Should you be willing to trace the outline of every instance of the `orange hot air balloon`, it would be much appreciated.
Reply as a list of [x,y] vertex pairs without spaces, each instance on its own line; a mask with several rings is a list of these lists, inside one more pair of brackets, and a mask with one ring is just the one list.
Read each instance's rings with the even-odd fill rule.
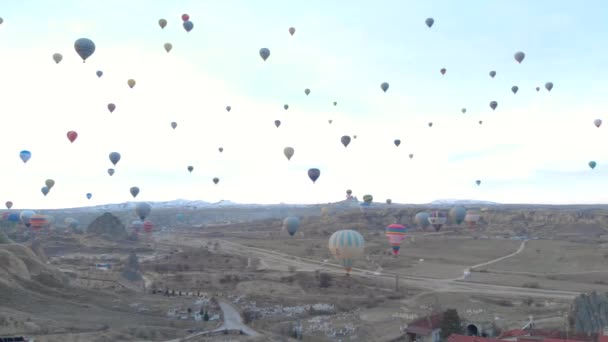
[[78,133],[74,131],[70,131],[68,132],[67,133],[67,137],[72,144],[76,139],[78,137]]

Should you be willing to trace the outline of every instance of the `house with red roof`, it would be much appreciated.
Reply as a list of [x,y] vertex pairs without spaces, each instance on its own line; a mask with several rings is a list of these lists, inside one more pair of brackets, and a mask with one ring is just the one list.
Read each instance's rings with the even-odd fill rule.
[[440,312],[438,313],[432,314],[418,319],[410,323],[403,331],[408,337],[409,341],[428,342],[440,342],[441,340],[440,332],[441,324],[443,320],[444,312]]

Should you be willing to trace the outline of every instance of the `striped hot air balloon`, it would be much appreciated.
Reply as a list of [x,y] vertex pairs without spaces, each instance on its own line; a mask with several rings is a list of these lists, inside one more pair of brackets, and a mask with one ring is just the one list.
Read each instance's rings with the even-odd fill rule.
[[340,230],[330,235],[328,247],[331,253],[340,263],[346,271],[347,276],[352,269],[354,261],[362,256],[364,251],[364,239],[362,235],[356,231],[352,230]]
[[466,215],[464,221],[471,227],[475,227],[479,220],[480,220],[481,216],[479,211],[474,209],[471,209],[467,210]]
[[144,232],[149,233],[151,233],[153,231],[153,227],[154,227],[152,222],[147,220],[145,222],[144,220],[143,226]]
[[49,218],[47,215],[37,214],[33,214],[35,215],[32,215],[29,222],[31,227],[36,230],[38,230],[42,228],[48,227],[50,223]]
[[387,226],[385,234],[388,239],[391,246],[393,255],[397,256],[399,255],[400,247],[402,242],[406,236],[406,232],[407,228],[403,225],[399,224],[391,224]]

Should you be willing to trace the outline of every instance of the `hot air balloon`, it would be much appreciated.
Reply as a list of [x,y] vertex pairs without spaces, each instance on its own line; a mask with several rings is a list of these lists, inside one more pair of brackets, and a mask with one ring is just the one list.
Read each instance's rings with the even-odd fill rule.
[[3,18],[0,17],[0,25],[3,24],[4,21]]
[[49,188],[47,186],[43,186],[41,189],[42,194],[46,197],[49,192]]
[[601,126],[602,122],[602,120],[600,119],[596,119],[594,120],[594,124],[598,129]]
[[434,19],[432,18],[428,18],[425,20],[425,24],[430,28],[432,27],[434,23]]
[[367,194],[363,196],[363,199],[364,203],[368,204],[368,205],[372,203],[373,201],[373,196],[371,194]]
[[334,106],[337,106],[337,102],[335,100],[333,103]]
[[78,55],[83,59],[83,64],[95,51],[96,47],[93,41],[87,38],[81,38],[77,40],[76,40],[74,44],[74,48]]
[[58,64],[62,61],[63,58],[62,54],[58,53],[56,53],[52,55],[53,60]]
[[177,126],[177,123],[175,122],[171,122],[171,126],[174,130]]
[[428,218],[429,223],[434,227],[436,231],[439,231],[444,224],[446,223],[447,219],[447,215],[445,212],[441,211],[433,211],[429,217]]
[[596,167],[597,163],[594,161],[590,161],[588,164],[588,166],[592,169],[594,169]]
[[490,71],[489,74],[491,78],[494,78],[496,75],[496,71]]
[[190,18],[188,14],[183,14],[181,17],[182,21],[188,21],[189,19]]
[[217,185],[219,183],[220,179],[216,177],[214,177],[212,181],[213,181],[213,183]]
[[285,147],[283,151],[283,152],[285,156],[288,160],[289,161],[294,154],[295,151],[294,148],[290,147]]
[[476,225],[480,219],[482,217],[481,216],[478,210],[472,209],[466,210],[466,214],[464,220],[468,225],[472,227]]
[[168,54],[172,49],[172,44],[167,42],[167,43],[164,44],[164,48]]
[[153,230],[154,224],[150,221],[147,220],[143,222],[143,228],[144,232],[149,233],[151,233]]
[[511,90],[514,94],[516,94],[519,88],[517,87],[519,86],[513,86],[512,85]]
[[8,221],[13,223],[17,223],[21,220],[20,219],[19,213],[12,212],[14,213],[9,213],[8,217],[7,218]]
[[481,181],[480,180],[476,180],[475,182],[477,186],[478,184],[478,187],[481,183]]
[[121,157],[120,153],[116,152],[112,152],[109,154],[109,158],[111,162],[112,162],[114,166],[120,161]]
[[399,139],[395,139],[394,142],[395,146],[397,147],[401,144],[401,140]]
[[135,207],[135,212],[137,216],[138,217],[143,221],[150,213],[152,208],[151,208],[150,204],[149,204],[145,202],[138,202]]
[[553,87],[553,83],[552,82],[548,82],[545,84],[545,88],[549,91],[551,91]]
[[329,119],[328,122],[330,124],[332,124],[333,120]]
[[224,147],[219,147],[218,150],[221,154],[222,153],[224,149],[222,148]]
[[279,120],[275,120],[274,123],[277,128],[279,128],[280,124],[281,126],[281,121]]
[[226,106],[226,111],[229,112],[231,111],[231,106]]
[[73,131],[68,131],[67,133],[67,137],[70,142],[73,143],[76,139],[78,136],[77,132]]
[[412,159],[413,159],[414,155],[413,154],[409,154],[409,158]]
[[86,196],[86,198],[90,200],[92,198],[92,194],[91,193],[87,193]]
[[286,104],[282,107],[286,110],[288,110],[289,106],[290,105]]
[[327,207],[322,207],[321,210],[321,215],[323,219],[327,219],[329,214],[329,208]]
[[30,220],[33,215],[35,215],[35,212],[30,210],[22,210],[19,217],[21,221],[22,222],[23,222],[25,226],[29,228],[30,226]]
[[67,217],[64,221],[64,224],[70,228],[73,229],[77,229],[79,225],[79,221],[71,217]]
[[290,235],[290,236],[294,236],[298,229],[300,225],[300,221],[298,217],[292,216],[288,216],[290,217],[285,218],[283,222],[283,228],[287,230]]
[[462,108],[461,110],[462,114],[465,114],[466,112],[466,108]]
[[187,31],[185,32],[190,32],[193,28],[193,22],[192,22],[188,20],[189,21],[184,21],[182,25],[183,25],[183,28]]
[[357,139],[357,135],[353,135],[353,139]]
[[388,205],[392,204],[392,199],[388,198],[390,199],[386,199],[386,204],[390,204]]
[[31,227],[36,230],[47,227],[50,225],[50,221],[48,215],[35,214],[30,217],[29,222]]
[[130,190],[130,192],[134,199],[135,198],[136,198],[140,191],[141,190],[137,187],[131,187]]
[[10,210],[12,208],[13,204],[13,202],[11,201],[6,201],[5,204],[6,208]]
[[385,93],[389,88],[389,83],[385,82],[384,82],[382,83],[381,84],[381,88]]
[[446,68],[442,68],[441,70],[440,68],[440,73],[443,75],[445,75],[446,71],[447,71]]
[[524,60],[525,56],[525,53],[520,51],[514,54],[514,59],[519,63],[520,63]]
[[306,96],[308,96],[310,93],[311,92],[309,88],[306,88],[304,91]]
[[107,171],[110,176],[112,176],[115,172],[116,171],[112,168],[109,168]]
[[361,257],[364,251],[364,239],[361,234],[353,230],[340,230],[330,235],[328,246],[331,253],[340,263],[346,271],[347,275],[350,273],[355,260]]
[[187,169],[190,173],[193,171],[193,166],[188,166]]
[[478,123],[481,125],[483,123],[482,119],[481,121],[480,119]]
[[498,103],[495,101],[491,101],[489,105],[492,109],[493,110],[495,110],[497,107]]
[[97,73],[95,74],[99,77],[97,78],[101,78],[103,74],[103,71],[99,70],[95,72]]
[[139,233],[140,230],[142,230],[144,222],[140,220],[133,220],[131,223],[131,228],[135,233]]
[[320,170],[316,168],[310,168],[308,171],[308,176],[313,182],[313,184],[317,182],[315,181],[319,178],[320,174]]
[[399,224],[389,224],[386,229],[385,234],[388,239],[391,246],[393,255],[398,256],[399,254],[401,243],[405,239],[407,230],[406,226]]
[[289,31],[289,32],[292,37],[295,33],[295,29],[294,27],[290,27],[288,31]]
[[540,91],[540,87],[536,86],[538,87],[535,88],[538,93]]
[[112,113],[114,113],[112,112],[116,109],[116,105],[113,103],[109,103],[107,106],[107,107],[111,114]]
[[45,182],[45,184],[48,188],[50,190],[54,187],[55,183],[56,182],[52,179],[46,179]]
[[261,58],[265,61],[267,60],[270,55],[270,50],[267,48],[262,48],[259,50],[259,54]]
[[426,212],[418,212],[415,216],[414,220],[417,225],[424,229],[429,226],[430,222],[429,221],[429,217],[430,215]]
[[163,29],[165,28],[167,24],[167,20],[165,19],[159,19],[158,23],[162,30]]
[[449,215],[453,221],[457,224],[461,224],[464,220],[466,215],[466,209],[463,207],[457,206],[459,207],[454,207],[449,211]]
[[430,121],[428,124],[429,127],[432,127],[433,125],[432,121],[431,123]]
[[345,146],[343,147],[347,147],[351,141],[351,140],[350,136],[345,135],[341,137],[341,143]]
[[136,85],[136,81],[133,79],[129,79],[127,83],[128,83],[128,85],[131,89]]

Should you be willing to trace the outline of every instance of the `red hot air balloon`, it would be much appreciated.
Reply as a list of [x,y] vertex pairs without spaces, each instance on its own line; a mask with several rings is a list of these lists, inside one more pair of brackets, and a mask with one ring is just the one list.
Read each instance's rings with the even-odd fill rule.
[[72,144],[76,139],[78,136],[77,132],[73,131],[69,131],[68,133],[67,131],[67,137]]
[[188,21],[190,18],[188,14],[183,14],[181,17],[183,21]]

